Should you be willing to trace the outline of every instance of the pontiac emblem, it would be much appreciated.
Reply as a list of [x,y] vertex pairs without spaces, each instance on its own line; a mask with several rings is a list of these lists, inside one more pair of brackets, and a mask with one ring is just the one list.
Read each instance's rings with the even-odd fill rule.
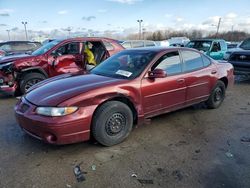
[[245,55],[241,55],[240,58],[240,59],[244,60],[242,59],[246,59],[246,56]]

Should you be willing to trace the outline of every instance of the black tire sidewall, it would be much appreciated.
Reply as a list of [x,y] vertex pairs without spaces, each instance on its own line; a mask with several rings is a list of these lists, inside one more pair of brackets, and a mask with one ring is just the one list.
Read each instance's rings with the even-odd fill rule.
[[[128,136],[132,129],[133,125],[133,116],[132,112],[129,107],[125,104],[121,102],[117,101],[110,101],[105,103],[96,111],[96,112],[93,119],[92,131],[93,135],[97,141],[103,145],[107,146],[111,146],[117,144],[121,142]],[[108,135],[106,131],[106,123],[109,118],[113,113],[119,113],[123,115],[126,119],[126,124],[124,128],[119,134],[112,136]]]
[[24,75],[20,83],[20,92],[23,94],[25,94],[25,87],[28,81],[30,81],[32,79],[40,79],[41,82],[43,80],[47,78],[43,75],[39,73],[28,73]]
[[[207,102],[208,108],[210,108],[214,109],[219,107],[222,103],[224,101],[225,95],[226,90],[225,85],[222,81],[218,81],[214,88],[213,89],[211,94]],[[214,100],[215,96],[215,95],[217,88],[220,88],[222,92],[222,96],[220,101],[216,101]]]

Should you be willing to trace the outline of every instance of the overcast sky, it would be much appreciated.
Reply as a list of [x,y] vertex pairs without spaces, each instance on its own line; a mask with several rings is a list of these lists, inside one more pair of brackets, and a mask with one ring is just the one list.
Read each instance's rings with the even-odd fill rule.
[[9,34],[13,37],[25,37],[24,32],[24,27],[21,22],[28,21],[27,28],[30,34],[39,35],[48,34],[53,35],[68,34],[66,28],[71,27],[71,34],[79,34],[89,32],[100,34],[107,32],[116,33],[124,35],[138,31],[138,18],[143,20],[142,24],[146,31],[151,31],[164,29],[168,28],[177,30],[190,29],[198,29],[211,31],[216,30],[216,26],[220,17],[222,18],[221,25],[221,31],[226,30],[239,30],[250,31],[250,0],[158,0],[0,0],[0,40],[6,40],[7,36],[6,29],[11,30]]

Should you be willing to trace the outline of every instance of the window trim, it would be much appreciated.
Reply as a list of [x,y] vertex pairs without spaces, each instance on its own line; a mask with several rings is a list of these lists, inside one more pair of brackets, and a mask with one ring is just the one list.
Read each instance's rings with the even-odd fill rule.
[[172,50],[174,51],[169,51],[160,56],[153,64],[154,65],[150,66],[149,70],[152,70],[152,68],[157,62],[157,61],[165,55],[169,53],[176,52],[178,52],[180,60],[181,70],[181,72],[172,74],[169,74],[164,70],[165,71],[167,76],[166,77],[174,76],[179,75],[183,73],[183,63],[182,58],[180,54],[180,50]]
[[203,64],[204,69],[205,68],[209,67],[212,63],[211,59],[204,54],[200,54],[202,55],[200,56],[205,58],[208,59],[210,63],[206,66],[205,65],[203,59],[203,58],[202,57]]

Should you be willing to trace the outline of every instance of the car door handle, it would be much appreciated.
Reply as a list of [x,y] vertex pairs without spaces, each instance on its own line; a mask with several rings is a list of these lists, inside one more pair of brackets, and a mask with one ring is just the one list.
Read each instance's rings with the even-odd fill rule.
[[184,83],[185,79],[177,79],[177,81],[176,79],[177,83]]
[[216,70],[212,70],[211,73],[212,74],[216,74],[218,72]]

